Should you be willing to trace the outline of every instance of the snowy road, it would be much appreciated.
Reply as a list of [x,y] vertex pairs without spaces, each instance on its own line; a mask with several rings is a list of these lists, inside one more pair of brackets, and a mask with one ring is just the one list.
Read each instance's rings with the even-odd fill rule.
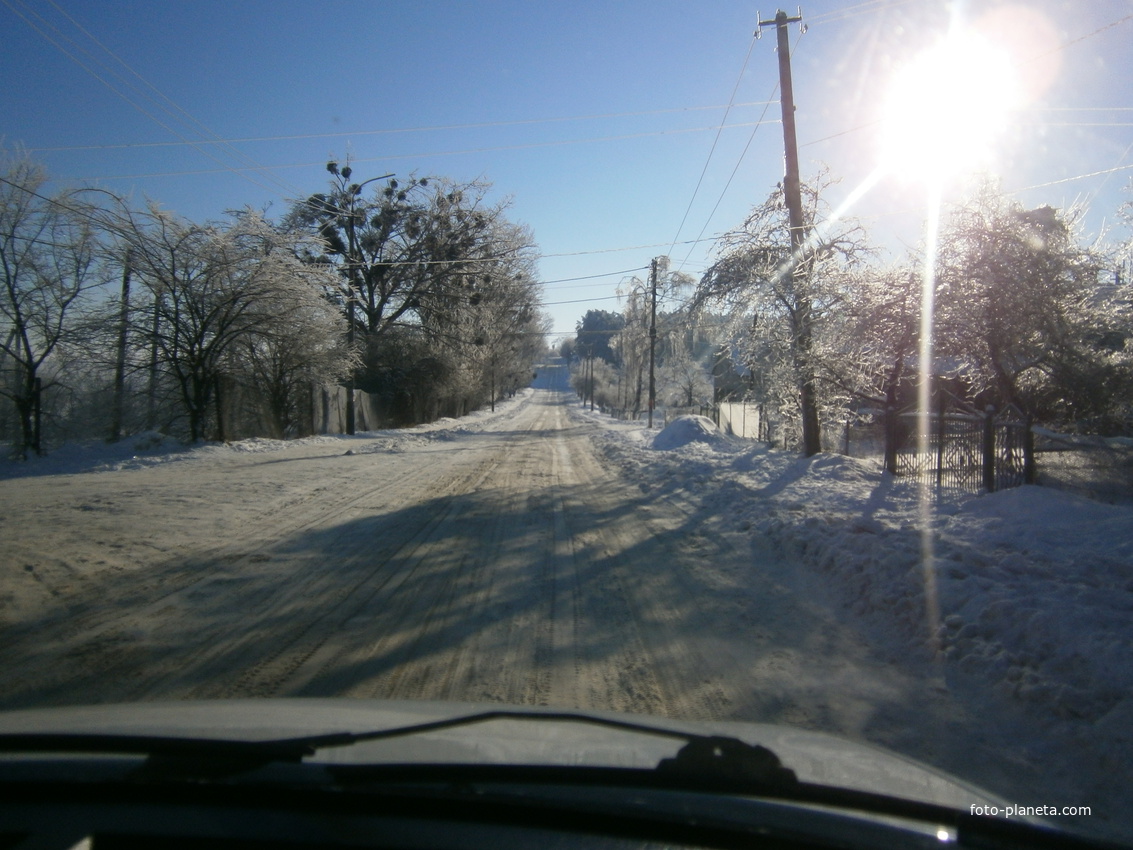
[[496,701],[614,709],[691,718],[779,719],[858,732],[877,711],[879,692],[904,705],[911,686],[834,617],[800,575],[768,556],[753,570],[750,547],[709,531],[713,520],[678,500],[663,502],[602,465],[594,449],[594,424],[573,415],[567,394],[538,391],[478,425],[435,430],[401,438],[357,438],[346,455],[341,441],[315,442],[271,452],[216,452],[190,462],[4,481],[0,486],[9,596],[0,651],[4,707],[98,701],[291,695],[331,695]]
[[619,710],[684,718],[781,722],[878,743],[969,777],[1016,801],[1029,802],[1034,788],[1088,789],[1096,800],[1107,773],[1101,764],[1051,777],[1044,766],[1049,734],[1017,707],[869,629],[823,573],[782,558],[743,515],[759,505],[747,498],[733,512],[719,477],[699,472],[695,452],[680,466],[682,481],[666,483],[660,469],[613,464],[601,449],[603,426],[564,391],[529,390],[494,413],[403,431],[283,443],[264,441],[197,448],[183,456],[126,457],[96,470],[0,479],[0,708],[136,700],[270,696],[346,696],[481,701]]

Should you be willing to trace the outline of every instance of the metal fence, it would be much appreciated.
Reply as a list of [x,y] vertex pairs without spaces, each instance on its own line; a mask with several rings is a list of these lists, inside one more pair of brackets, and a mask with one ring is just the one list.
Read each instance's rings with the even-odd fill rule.
[[1038,470],[1038,483],[1073,492],[1100,501],[1128,503],[1133,502],[1133,440],[1059,434],[1036,428],[1034,434],[1036,463]]
[[925,416],[912,412],[888,415],[885,419],[885,466],[895,475],[911,478],[942,488],[957,488],[972,492],[992,492],[1033,482],[1035,477],[1034,449],[1030,423],[1012,407],[998,412],[991,410],[982,415],[937,411]]
[[[882,462],[892,474],[943,489],[956,489],[974,493],[993,492],[1032,483],[1069,490],[1094,499],[1113,502],[1133,502],[1133,440],[1057,434],[1032,425],[1021,412],[1011,406],[978,414],[969,409],[951,410],[937,409],[924,418],[912,410],[857,414],[840,424],[827,422],[823,428],[824,450]],[[754,440],[769,441],[770,424],[757,403],[722,402],[711,408],[700,408],[700,414],[711,417],[723,432]],[[697,413],[696,409],[681,410],[655,411],[657,428],[681,413]],[[633,411],[607,411],[622,418],[633,418]]]

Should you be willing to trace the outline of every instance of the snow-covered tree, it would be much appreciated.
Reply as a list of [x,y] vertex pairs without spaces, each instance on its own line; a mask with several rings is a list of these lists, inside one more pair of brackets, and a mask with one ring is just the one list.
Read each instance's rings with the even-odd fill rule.
[[732,317],[734,335],[749,340],[743,355],[753,367],[763,371],[772,386],[772,400],[782,404],[784,417],[799,423],[803,452],[809,455],[820,451],[821,363],[825,357],[838,355],[829,345],[836,336],[829,327],[839,321],[852,274],[867,254],[862,227],[852,219],[832,220],[823,198],[830,185],[821,180],[802,186],[807,235],[803,252],[798,256],[793,252],[788,214],[779,188],[754,210],[740,227],[724,235],[717,246],[718,258],[703,276],[694,298],[695,305],[724,310]]
[[327,311],[322,292],[329,284],[326,270],[299,261],[310,236],[277,230],[256,212],[244,211],[225,224],[194,225],[152,205],[144,213],[120,209],[110,223],[117,235],[129,248],[135,275],[147,292],[147,305],[134,313],[135,337],[153,352],[156,367],[172,382],[187,419],[190,440],[205,437],[210,421],[223,430],[223,417],[212,418],[212,411],[226,379],[237,379],[246,371],[249,378],[260,383],[278,417],[284,417],[298,380],[334,380],[351,361],[351,353],[341,345],[343,325]]
[[661,396],[666,404],[678,407],[691,407],[709,404],[712,400],[713,386],[709,366],[694,357],[682,335],[676,334],[671,338],[660,372]]
[[[507,201],[489,202],[490,185],[482,182],[458,183],[444,178],[372,179],[354,183],[352,167],[330,162],[330,188],[294,206],[287,223],[319,237],[322,249],[307,253],[308,262],[336,271],[340,284],[331,296],[349,318],[348,334],[363,338],[364,364],[356,377],[357,386],[382,397],[398,419],[455,404],[460,410],[495,401],[497,390],[509,390],[530,365],[513,368],[511,354],[527,357],[525,345],[516,344],[521,327],[538,313],[531,231],[506,219]],[[490,303],[498,322],[485,321]],[[507,283],[522,278],[522,285],[511,287]]]
[[108,281],[107,270],[99,260],[98,234],[92,220],[92,211],[78,191],[67,191],[50,196],[45,194],[47,178],[42,169],[23,156],[6,161],[0,189],[0,393],[14,405],[20,427],[15,449],[20,457],[43,452],[39,413],[44,394],[59,378],[48,368],[52,358],[77,328],[76,319],[93,294]]
[[921,295],[921,274],[915,267],[892,266],[879,268],[862,268],[852,279],[843,308],[841,320],[830,329],[838,335],[829,347],[834,356],[827,356],[820,362],[823,382],[854,400],[883,408],[897,406],[900,388],[915,378],[920,332]]
[[947,221],[941,239],[935,319],[937,352],[954,360],[962,377],[992,404],[1012,404],[1024,412],[1048,420],[1071,422],[1104,417],[1120,387],[1128,380],[1116,351],[1104,343],[1114,330],[1117,313],[1109,290],[1108,264],[1094,251],[1082,245],[1076,214],[1045,207],[1030,210],[1003,195],[994,184],[984,182],[969,199],[957,207]]

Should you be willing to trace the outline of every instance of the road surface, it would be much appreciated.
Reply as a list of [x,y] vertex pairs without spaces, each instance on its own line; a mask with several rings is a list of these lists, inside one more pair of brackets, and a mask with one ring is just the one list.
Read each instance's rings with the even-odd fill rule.
[[[539,384],[493,414],[403,431],[280,443],[265,441],[201,448],[176,462],[144,457],[94,471],[0,479],[0,709],[143,700],[307,696],[433,699],[619,710],[672,717],[786,723],[878,743],[970,778],[1007,796],[1051,784],[1042,753],[1044,729],[1024,730],[1021,714],[869,632],[816,572],[782,559],[757,535],[731,527],[717,499],[694,497],[714,485],[710,477],[690,488],[658,488],[634,479],[599,451],[601,425],[584,415],[556,372],[543,370]],[[1072,771],[1062,785],[1082,787]]]
[[220,451],[188,462],[0,481],[1,530],[7,545],[0,655],[2,707],[132,700],[306,695],[466,700],[602,708],[691,718],[783,719],[818,726],[836,689],[841,725],[860,725],[860,712],[873,713],[875,692],[852,686],[863,665],[875,667],[870,688],[887,665],[815,600],[791,593],[791,574],[769,557],[762,568],[746,543],[741,551],[688,504],[660,502],[604,465],[594,448],[594,424],[571,414],[577,402],[566,391],[538,390],[491,419],[424,433],[308,443],[271,452]]

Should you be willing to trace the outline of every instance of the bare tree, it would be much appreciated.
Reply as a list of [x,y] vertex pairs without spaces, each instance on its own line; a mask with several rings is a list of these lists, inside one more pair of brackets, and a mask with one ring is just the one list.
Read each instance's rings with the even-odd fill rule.
[[190,440],[203,438],[211,421],[223,429],[223,418],[211,418],[225,379],[248,367],[277,407],[285,405],[300,375],[338,377],[351,356],[331,334],[340,333],[343,325],[327,316],[321,291],[335,279],[324,270],[299,261],[310,237],[279,231],[252,210],[239,213],[230,223],[198,225],[180,219],[151,205],[143,214],[123,210],[112,223],[116,234],[129,246],[135,273],[152,298],[152,317],[138,317],[136,335],[151,344],[161,371],[172,380],[186,415]]
[[43,394],[58,380],[45,367],[74,329],[76,316],[84,307],[86,299],[109,280],[98,259],[98,237],[89,207],[75,191],[48,196],[44,192],[47,179],[43,171],[24,157],[10,161],[0,182],[0,267],[3,288],[0,295],[0,352],[10,365],[10,378],[0,381],[0,394],[14,403],[21,431],[16,446],[17,455],[26,459],[28,452],[44,453],[40,415]]

